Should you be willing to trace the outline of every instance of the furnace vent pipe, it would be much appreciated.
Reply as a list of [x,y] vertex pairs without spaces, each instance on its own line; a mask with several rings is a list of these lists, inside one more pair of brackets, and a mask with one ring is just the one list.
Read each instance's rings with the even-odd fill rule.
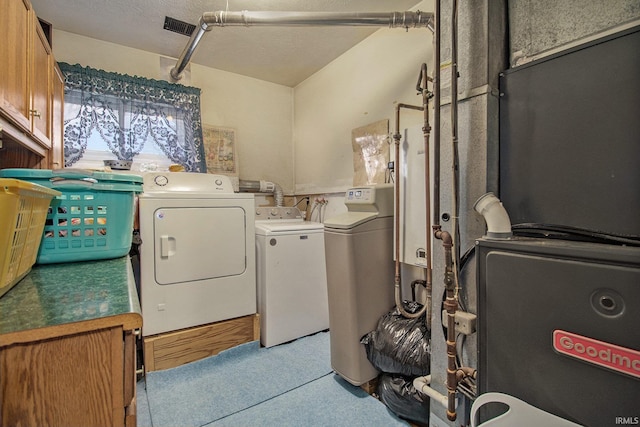
[[282,207],[284,203],[284,197],[283,192],[281,186],[275,183],[267,181],[261,180],[239,180],[239,192],[250,192],[273,193],[275,201],[275,205],[278,207]]
[[362,13],[358,12],[285,12],[280,11],[258,12],[243,11],[239,12],[229,11],[217,11],[213,12],[206,12],[202,15],[196,28],[176,64],[170,71],[171,78],[175,81],[180,80],[182,73],[186,67],[205,33],[213,26],[223,27],[228,26],[374,26],[394,28],[428,28],[433,32],[433,14],[419,11]]
[[474,209],[483,216],[487,225],[487,231],[486,236],[490,238],[501,239],[506,239],[512,237],[511,223],[508,214],[503,205],[500,201],[493,193],[489,192],[479,198],[474,205]]

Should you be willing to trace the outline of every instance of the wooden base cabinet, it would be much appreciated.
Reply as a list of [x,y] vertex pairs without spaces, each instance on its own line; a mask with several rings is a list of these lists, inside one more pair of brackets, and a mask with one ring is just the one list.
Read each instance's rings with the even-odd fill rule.
[[136,427],[136,348],[143,322],[130,258],[126,256],[120,258],[69,263],[35,265],[25,277],[0,299],[0,426],[96,427],[119,426]]
[[135,381],[135,336],[133,331],[125,331],[120,327],[111,327],[61,337],[17,344],[0,349],[0,377],[2,404],[0,421],[2,426],[135,426],[136,420]]

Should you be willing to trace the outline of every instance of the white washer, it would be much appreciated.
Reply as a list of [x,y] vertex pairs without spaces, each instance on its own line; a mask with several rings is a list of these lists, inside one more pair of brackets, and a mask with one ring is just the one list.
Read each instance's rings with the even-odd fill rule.
[[324,227],[322,223],[304,221],[298,208],[256,208],[256,252],[258,295],[258,311],[260,315],[261,331],[261,345],[269,347],[324,330],[329,328],[329,316],[324,246]]
[[181,172],[154,172],[143,175],[143,192],[139,197],[140,234],[142,242],[140,249],[140,294],[143,319],[143,337],[256,313],[255,236],[255,208],[254,195],[247,193],[234,193],[230,178],[221,175]]

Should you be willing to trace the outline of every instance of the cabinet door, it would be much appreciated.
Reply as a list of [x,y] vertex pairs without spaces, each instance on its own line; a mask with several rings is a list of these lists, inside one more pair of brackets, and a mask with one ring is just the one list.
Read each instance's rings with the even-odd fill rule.
[[0,0],[0,52],[0,109],[2,113],[25,131],[29,131],[32,127],[29,113],[30,99],[28,79],[29,75],[29,64],[31,16],[30,5],[28,1],[18,0]]
[[124,338],[124,388],[125,422],[125,427],[135,427],[137,423],[136,392],[136,342],[138,338],[140,330],[134,331],[124,331]]
[[50,164],[47,168],[55,169],[64,168],[64,162],[63,127],[64,123],[63,119],[64,93],[64,76],[57,65],[53,60],[52,77],[52,94],[51,115],[52,119],[51,128],[51,141]]
[[121,327],[113,327],[63,337],[0,348],[0,389],[3,393],[0,409],[0,426],[57,426],[64,427],[109,426],[124,426],[125,420],[124,385],[124,356],[123,332]]
[[50,84],[52,63],[51,65],[51,51],[48,42],[40,25],[34,13],[32,13],[33,37],[32,55],[31,92],[31,104],[30,113],[32,125],[31,130],[33,134],[44,146],[51,147],[51,134],[50,97],[51,91]]

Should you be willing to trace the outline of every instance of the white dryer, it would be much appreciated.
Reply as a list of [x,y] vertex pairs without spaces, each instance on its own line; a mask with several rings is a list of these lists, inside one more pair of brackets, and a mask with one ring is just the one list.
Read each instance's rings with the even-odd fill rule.
[[323,223],[304,221],[298,208],[280,207],[273,208],[259,207],[256,211],[256,251],[258,294],[258,308],[261,326],[260,333],[262,346],[269,347],[330,328],[324,244],[324,228]]
[[140,249],[140,295],[143,318],[143,337],[256,313],[255,234],[255,197],[248,193],[234,193],[230,178],[221,175],[181,172],[153,172],[143,175],[143,192],[139,197],[140,234],[142,242]]

